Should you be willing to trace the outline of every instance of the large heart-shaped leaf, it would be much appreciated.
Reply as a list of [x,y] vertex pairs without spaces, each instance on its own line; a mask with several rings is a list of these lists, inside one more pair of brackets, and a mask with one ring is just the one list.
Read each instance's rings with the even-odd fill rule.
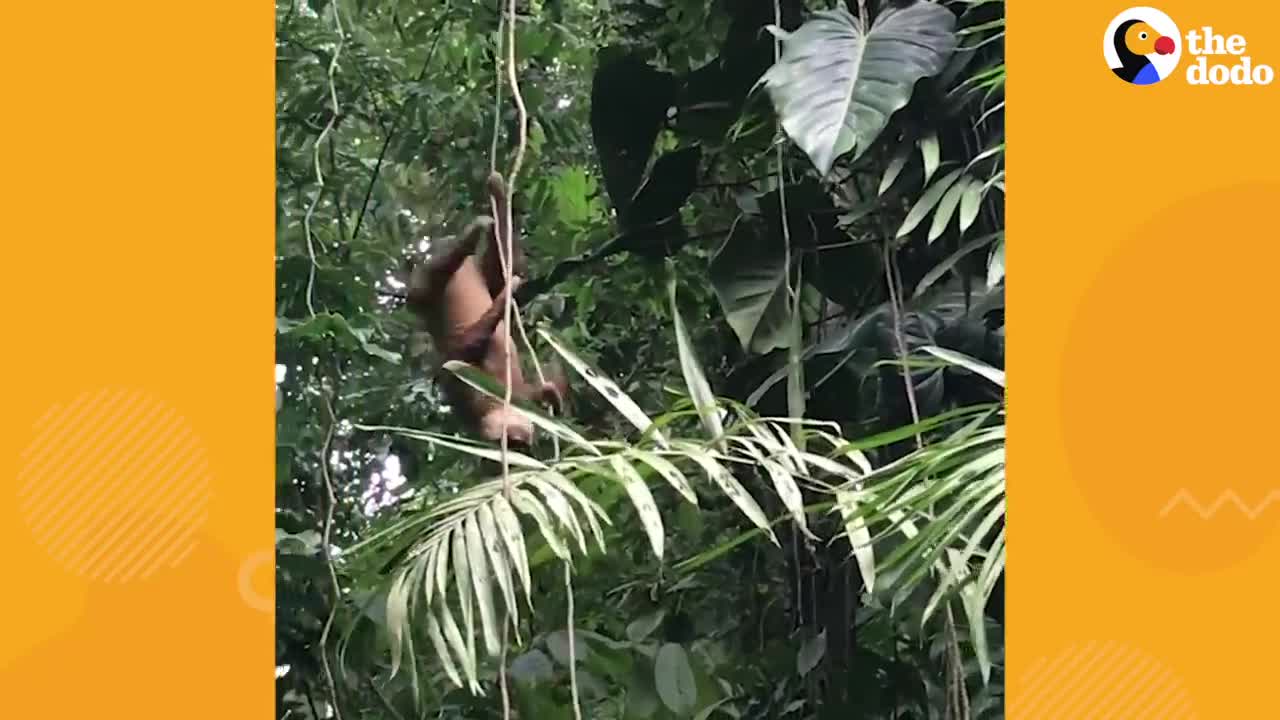
[[881,12],[869,29],[843,7],[819,12],[792,34],[770,28],[783,42],[782,58],[762,78],[787,134],[804,150],[821,173],[828,174],[835,158],[853,149],[860,155],[879,135],[894,112],[906,105],[917,80],[940,73],[955,47],[955,16],[939,3],[919,2]]
[[786,288],[786,253],[781,239],[765,231],[763,224],[743,217],[734,226],[730,234],[711,261],[709,270],[711,281],[728,321],[746,351],[761,354],[786,346],[786,334],[789,317]]

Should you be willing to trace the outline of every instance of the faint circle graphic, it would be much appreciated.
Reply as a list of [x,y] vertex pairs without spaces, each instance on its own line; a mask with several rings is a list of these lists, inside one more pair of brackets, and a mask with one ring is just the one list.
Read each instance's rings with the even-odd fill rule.
[[253,588],[252,581],[253,574],[262,566],[271,564],[274,558],[274,549],[269,549],[253,553],[246,557],[241,564],[238,572],[237,583],[239,594],[244,603],[252,609],[264,612],[272,612],[274,608],[274,603],[272,598],[259,593]]
[[[1280,381],[1266,360],[1266,327],[1259,327],[1259,313],[1274,305],[1274,269],[1280,260],[1280,245],[1260,240],[1257,227],[1280,194],[1280,184],[1242,181],[1186,195],[1166,205],[1137,208],[1134,229],[1093,240],[1107,245],[1066,323],[1059,384],[1062,440],[1070,473],[1089,509],[1118,547],[1150,567],[1193,575],[1219,571],[1250,558],[1280,527],[1277,477],[1258,457],[1274,440],[1274,423],[1266,421],[1265,410],[1280,401]],[[1218,243],[1230,254],[1231,272],[1205,272],[1206,253],[1218,253]]]
[[132,389],[108,388],[84,393],[67,403],[53,406],[33,424],[32,438],[19,457],[17,505],[37,543],[62,567],[85,578],[106,583],[122,583],[150,578],[157,570],[175,567],[186,559],[197,544],[196,534],[208,517],[212,476],[204,446],[177,410],[141,392]]
[[1192,698],[1180,679],[1159,660],[1142,651],[1115,641],[1096,641],[1077,644],[1066,648],[1054,655],[1038,658],[1010,685],[1007,706],[1009,717],[1071,720],[1088,716],[1142,720],[1193,720],[1200,717]]

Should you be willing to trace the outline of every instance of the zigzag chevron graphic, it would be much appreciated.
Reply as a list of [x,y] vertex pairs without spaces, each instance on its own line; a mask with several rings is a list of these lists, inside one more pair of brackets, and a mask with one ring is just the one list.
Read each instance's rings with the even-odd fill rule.
[[1203,519],[1210,519],[1225,505],[1231,504],[1250,520],[1255,520],[1275,502],[1280,502],[1280,489],[1273,489],[1255,506],[1248,505],[1235,490],[1230,489],[1223,491],[1209,506],[1202,505],[1188,489],[1184,488],[1177,491],[1160,511],[1159,516],[1163,517],[1179,506],[1185,506],[1196,513]]

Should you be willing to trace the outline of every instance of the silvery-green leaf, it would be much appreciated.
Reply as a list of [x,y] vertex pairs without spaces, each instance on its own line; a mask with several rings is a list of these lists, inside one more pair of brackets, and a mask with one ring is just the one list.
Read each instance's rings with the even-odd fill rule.
[[557,487],[567,496],[575,500],[582,509],[594,536],[602,552],[605,551],[603,532],[597,519],[611,525],[611,521],[598,504],[591,500],[567,478],[556,472],[541,473],[541,478]]
[[408,590],[406,586],[406,573],[400,573],[393,582],[388,591],[386,601],[386,615],[391,655],[391,665],[390,674],[394,678],[398,672],[403,654],[404,631],[407,625],[408,607]]
[[[518,511],[533,518],[539,529],[541,535],[548,546],[557,557],[566,562],[571,561],[571,554],[560,534],[552,523],[547,510],[537,498],[528,492],[518,488],[513,491],[512,503]],[[585,554],[585,544],[582,548]]]
[[434,613],[426,612],[426,619],[428,636],[439,660],[447,676],[452,683],[459,688],[464,687],[456,664],[448,649],[437,620]]
[[[527,554],[522,531],[517,515],[504,496],[498,495],[492,500],[492,510],[509,557],[524,590],[527,604],[531,607],[531,580]],[[513,500],[516,494],[513,488],[512,494]]]
[[939,203],[944,195],[952,186],[962,173],[963,169],[956,169],[933,182],[921,195],[908,213],[896,235],[897,239],[909,235]]
[[951,364],[958,366],[982,376],[1000,387],[1005,387],[1005,373],[963,353],[935,346],[922,346],[923,350]]
[[810,537],[814,537],[808,528],[802,493],[789,472],[776,462],[763,456],[754,446],[747,444],[748,451],[754,456],[759,466],[764,468],[784,506],[801,532]]
[[[561,357],[617,410],[626,419],[638,428],[642,433],[650,431],[653,422],[634,400],[629,397],[615,382],[591,366],[562,344],[550,333],[540,329],[539,334]],[[658,446],[665,446],[664,436],[656,431],[651,434]]]
[[993,288],[1004,278],[1005,272],[1005,238],[1002,236],[993,251],[988,261],[987,282],[988,289]]
[[941,4],[919,2],[900,8],[892,6],[878,15],[869,30],[842,5],[834,10],[818,11],[794,33],[774,32],[782,37],[783,56],[762,78],[788,135],[804,150],[824,177],[837,157],[851,150],[861,154],[879,135],[893,114],[908,103],[917,80],[940,73],[956,44],[954,15]]
[[845,521],[845,531],[858,564],[865,588],[870,592],[874,590],[876,575],[875,555],[871,535],[864,518],[858,512],[857,494],[853,492],[841,491],[836,494],[836,505]]
[[981,201],[985,193],[984,182],[973,179],[967,183],[961,199],[959,209],[959,227],[962,234],[972,226],[978,215],[981,205]]
[[646,464],[652,468],[683,497],[693,505],[698,505],[698,500],[696,494],[683,473],[672,463],[654,453],[642,450],[634,449],[627,452],[628,456]]
[[664,547],[664,530],[662,520],[653,498],[644,480],[625,458],[616,455],[611,458],[612,466],[636,510],[657,559],[662,560]]
[[898,146],[888,164],[877,191],[877,195],[883,195],[893,184],[910,158],[912,146],[908,143],[904,142]]
[[498,529],[496,521],[488,505],[481,505],[475,515],[479,528],[480,534],[493,574],[493,578],[498,584],[513,624],[518,620],[518,606],[515,596],[511,571],[501,544],[501,534]]
[[766,533],[775,545],[781,546],[767,518],[755,500],[727,469],[699,447],[686,443],[680,443],[676,448],[701,467],[706,474],[744,514],[751,522]]
[[678,308],[675,275],[671,272],[668,284],[669,300],[676,334],[679,359],[682,373],[691,398],[696,407],[701,421],[710,439],[717,440],[723,435],[724,429],[720,418],[718,405],[684,324]]
[[921,139],[919,143],[924,169],[924,182],[928,183],[939,166],[940,160],[940,141],[936,131],[931,131]]
[[962,195],[971,182],[977,182],[966,176],[961,176],[943,196],[939,203],[926,240],[931,243],[943,234],[950,223],[960,202]]
[[[472,597],[474,585],[471,576],[471,566],[467,555],[466,540],[461,526],[441,540],[452,551],[452,568],[459,605],[461,611],[467,651],[468,656],[475,657],[475,611]],[[442,606],[448,606],[446,583],[450,566],[448,557],[442,552],[436,571],[439,588],[439,601]]]
[[659,609],[640,618],[634,621],[628,625],[625,631],[627,638],[634,643],[639,643],[648,637],[661,623],[666,616],[666,611],[660,608]]
[[501,647],[498,632],[499,626],[493,600],[489,569],[485,559],[486,551],[484,540],[477,519],[472,515],[465,520],[466,555],[470,570],[476,604],[479,609],[482,631],[486,650],[490,656],[500,655]]
[[480,688],[477,678],[477,663],[474,650],[463,638],[447,602],[442,600],[438,605],[440,620],[447,643],[461,662],[464,674],[473,693],[478,693]]
[[556,518],[559,523],[578,543],[580,549],[583,554],[587,554],[585,535],[570,504],[561,492],[554,486],[538,478],[533,478],[528,481],[528,484],[538,490],[545,500],[547,507]]

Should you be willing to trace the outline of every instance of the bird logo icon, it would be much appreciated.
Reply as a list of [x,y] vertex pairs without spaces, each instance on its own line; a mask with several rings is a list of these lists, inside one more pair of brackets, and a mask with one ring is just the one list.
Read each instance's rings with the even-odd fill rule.
[[1104,54],[1113,73],[1122,80],[1134,85],[1153,85],[1168,77],[1176,67],[1181,54],[1180,34],[1177,27],[1167,15],[1153,8],[1142,7],[1128,9],[1116,17],[1108,28],[1104,44]]

